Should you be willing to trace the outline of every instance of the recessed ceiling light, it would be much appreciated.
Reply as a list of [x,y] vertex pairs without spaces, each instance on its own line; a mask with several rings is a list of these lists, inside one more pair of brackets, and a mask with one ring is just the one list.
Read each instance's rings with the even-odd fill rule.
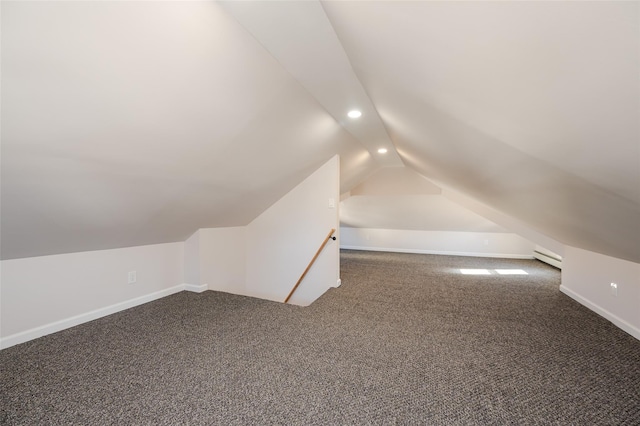
[[351,118],[357,118],[361,117],[362,114],[361,111],[357,110],[352,110],[348,112],[348,116]]
[[377,152],[381,154],[383,154],[387,153],[387,149],[385,148],[379,148]]

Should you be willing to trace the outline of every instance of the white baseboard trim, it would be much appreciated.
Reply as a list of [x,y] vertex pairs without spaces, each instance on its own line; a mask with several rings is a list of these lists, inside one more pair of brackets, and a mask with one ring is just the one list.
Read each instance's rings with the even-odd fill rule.
[[190,292],[201,293],[207,290],[208,290],[208,284],[198,285],[188,284],[184,284],[184,290]]
[[533,255],[529,254],[515,254],[493,253],[462,252],[416,249],[392,248],[371,247],[355,246],[348,246],[340,246],[340,249],[371,251],[394,252],[403,253],[426,254],[458,256],[478,257],[497,258],[520,259],[534,259]]
[[636,327],[596,304],[574,292],[563,285],[560,285],[560,291],[584,306],[608,320],[619,328],[626,332],[640,341],[640,329]]
[[561,259],[557,259],[546,254],[534,250],[533,257],[536,259],[540,261],[548,264],[557,268],[561,270],[562,268],[562,261]]
[[[146,303],[186,290],[191,291],[199,290],[202,286],[194,286],[186,284],[179,284],[179,285],[115,304],[51,323],[5,337],[0,339],[0,349],[4,349],[19,344],[78,325]],[[193,286],[196,290],[189,289]],[[197,292],[207,290],[206,289]]]

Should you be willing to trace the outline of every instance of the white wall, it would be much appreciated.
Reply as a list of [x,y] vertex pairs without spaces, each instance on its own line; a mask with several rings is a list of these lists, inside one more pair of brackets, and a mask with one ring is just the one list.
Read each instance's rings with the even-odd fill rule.
[[[324,239],[332,228],[338,230],[339,225],[338,210],[340,194],[339,189],[339,157],[335,156],[247,226],[247,275],[246,288],[249,294],[272,300],[283,301],[302,274]],[[337,241],[330,240],[292,298],[290,304],[308,305],[332,286],[335,286],[339,277],[339,247]],[[333,200],[334,206],[329,207],[329,200]]]
[[442,193],[441,188],[430,181],[410,168],[404,167],[385,167],[374,172],[358,185],[352,188],[350,192],[350,196],[364,196],[368,195],[377,196],[427,195],[438,195]]
[[441,188],[407,167],[389,167],[378,170],[344,196],[340,206],[340,222],[343,227],[360,228],[435,231],[494,232],[502,233],[508,230],[454,201],[443,196]]
[[[195,258],[185,260],[185,281],[198,286],[205,286],[209,289],[283,302],[315,254],[330,229],[335,229],[338,237],[339,173],[339,159],[336,155],[245,227],[199,229],[186,243],[185,253]],[[302,305],[310,304],[332,286],[336,285],[339,275],[339,247],[337,241],[330,240],[288,303]],[[329,199],[334,199],[334,208],[329,207]]]
[[342,202],[340,206],[340,219],[342,226],[354,228],[387,229],[434,231],[494,232],[499,233],[509,232],[506,229],[438,194],[424,195],[400,195],[396,196],[380,195],[353,195],[352,191],[352,196]]
[[[338,226],[339,180],[339,158],[335,156],[263,213],[246,227],[200,229],[184,242],[7,260],[0,262],[0,347],[6,347],[42,336],[183,290],[200,291],[209,289],[283,301],[302,273],[329,230]],[[308,305],[337,282],[339,275],[339,250],[337,242],[330,241],[289,303]],[[128,284],[129,271],[136,271],[137,283]],[[329,199],[333,199],[336,205],[329,209]]]
[[342,201],[340,207],[341,235],[341,248],[457,255],[532,258],[534,244],[515,234],[473,209],[445,196],[445,191],[411,169],[394,167],[377,171],[356,187]]
[[[572,247],[566,246],[564,252],[562,267],[562,284],[560,288],[564,293],[606,318],[619,327],[640,340],[640,264],[619,259]],[[617,283],[617,296],[611,295],[611,282]]]
[[480,202],[468,196],[450,188],[445,188],[442,192],[443,196],[474,212],[515,233],[563,257],[564,244],[534,229],[529,225],[513,217],[507,215],[486,204]]
[[515,234],[507,233],[497,233],[438,231],[399,230],[387,229],[354,228],[342,227],[340,248],[351,249],[404,252],[472,256],[515,258],[532,258],[534,244]]
[[[54,332],[183,290],[183,242],[36,257],[1,261],[1,305],[0,344],[3,348]],[[128,271],[136,271],[136,283],[128,284]]]
[[184,278],[183,282],[192,285],[198,285],[202,284],[201,280],[200,271],[200,230],[198,230],[184,242]]
[[201,283],[211,290],[246,295],[246,235],[247,231],[246,227],[231,227],[229,228],[208,228],[199,230],[200,242],[200,275]]

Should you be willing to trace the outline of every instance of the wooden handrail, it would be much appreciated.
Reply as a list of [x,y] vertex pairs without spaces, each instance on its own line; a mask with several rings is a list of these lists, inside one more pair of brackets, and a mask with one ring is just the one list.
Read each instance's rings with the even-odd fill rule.
[[284,303],[287,303],[300,284],[311,267],[327,243],[332,237],[336,230],[332,228],[331,230],[323,242],[310,262],[285,300]]

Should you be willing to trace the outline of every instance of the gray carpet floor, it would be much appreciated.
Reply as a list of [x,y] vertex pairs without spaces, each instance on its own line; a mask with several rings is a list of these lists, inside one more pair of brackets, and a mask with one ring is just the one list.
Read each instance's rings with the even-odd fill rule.
[[[560,272],[537,261],[509,260],[346,251],[342,252],[342,287],[330,291],[311,306],[304,308],[211,291],[198,294],[184,292],[1,351],[0,422],[4,425],[251,424],[417,424],[640,425],[640,342],[559,292]],[[529,276],[464,276],[458,268],[522,268]]]

